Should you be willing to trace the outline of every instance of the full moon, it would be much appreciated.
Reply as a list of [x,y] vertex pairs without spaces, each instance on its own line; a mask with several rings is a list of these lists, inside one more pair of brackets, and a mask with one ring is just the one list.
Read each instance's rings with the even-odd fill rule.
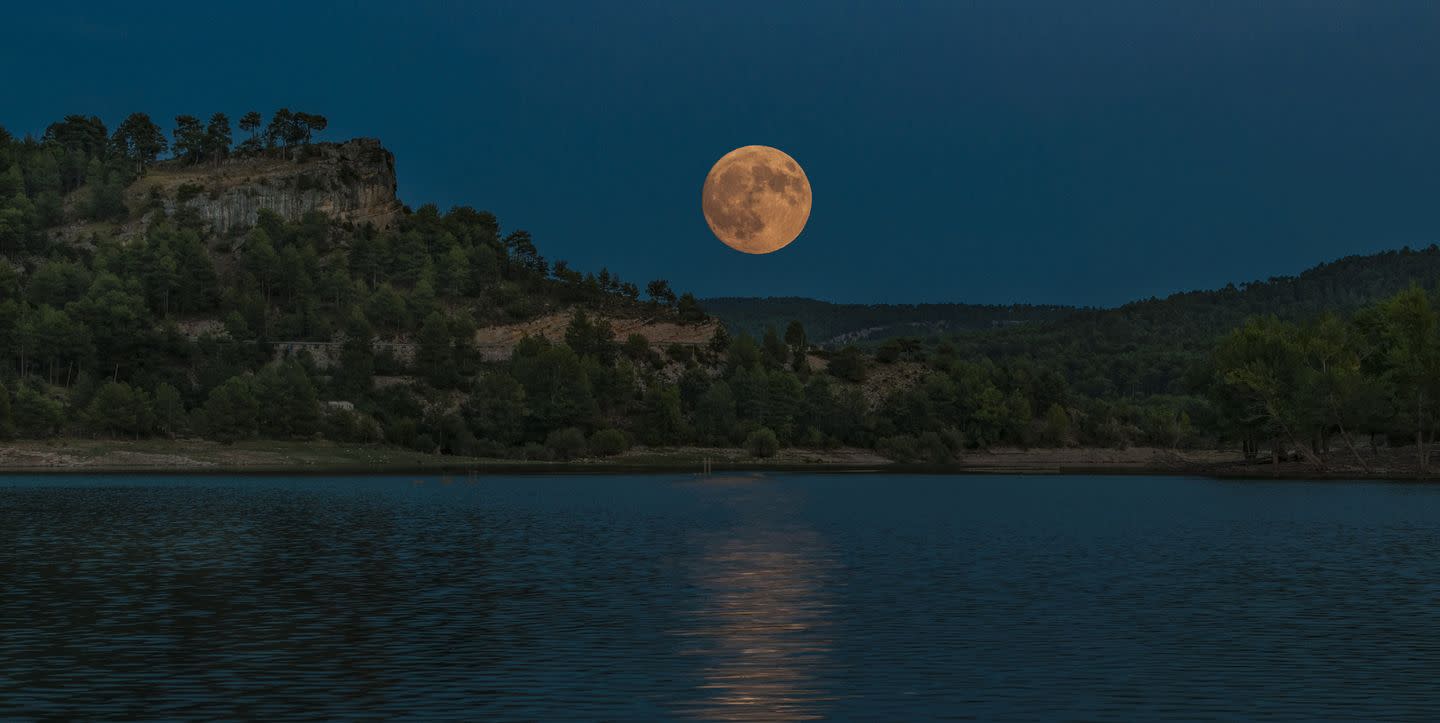
[[702,192],[702,210],[708,225],[718,239],[733,249],[750,254],[764,254],[776,251],[790,244],[803,230],[811,210],[811,188],[807,177],[800,165],[786,153],[768,146],[752,145],[733,150],[719,159],[707,175]]

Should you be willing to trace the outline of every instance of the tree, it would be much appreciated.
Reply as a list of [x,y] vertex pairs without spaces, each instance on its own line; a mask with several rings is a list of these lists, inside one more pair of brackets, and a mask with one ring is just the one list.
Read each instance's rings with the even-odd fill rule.
[[328,125],[328,120],[322,115],[298,112],[293,117],[298,138],[306,144],[311,143],[313,134],[325,130]]
[[15,196],[25,194],[25,181],[19,163],[11,163],[8,168],[0,176],[0,201],[7,201]]
[[96,116],[86,116],[74,114],[65,116],[61,121],[52,124],[47,127],[42,138],[42,143],[55,145],[67,151],[77,152],[84,157],[95,157],[104,155],[108,136],[105,124]]
[[60,186],[57,191],[61,193],[69,193],[86,181],[86,170],[90,161],[105,158],[110,136],[103,122],[96,116],[67,115],[62,121],[50,125],[45,131],[42,142],[48,152],[41,155],[57,161]]
[[148,396],[143,389],[135,389],[123,382],[107,382],[99,388],[86,410],[85,417],[91,429],[98,432],[108,432],[119,435],[129,435],[137,438],[150,432],[155,422],[153,410]]
[[211,391],[204,405],[207,431],[210,438],[226,443],[256,437],[259,416],[259,404],[250,381],[244,377],[232,377]]
[[162,382],[156,387],[153,397],[153,405],[156,429],[161,433],[172,438],[183,432],[186,427],[186,410],[180,393],[174,386]]
[[533,439],[540,439],[549,431],[568,426],[588,426],[598,411],[593,395],[592,386],[579,357],[567,346],[550,344],[530,337],[521,342],[512,354],[511,369],[515,377],[525,388],[530,429],[534,434]]
[[798,372],[808,372],[807,356],[808,352],[808,340],[803,325],[797,320],[793,320],[788,323],[784,336],[785,343],[789,348],[793,371]]
[[338,387],[347,394],[356,395],[366,393],[371,389],[374,371],[373,331],[364,314],[357,308],[352,308],[348,316],[341,345],[340,358],[340,368],[335,380]]
[[263,118],[261,114],[255,111],[249,111],[239,119],[238,126],[241,131],[249,134],[249,137],[242,141],[238,149],[243,153],[250,154],[263,150],[264,144],[259,137],[259,131],[263,124]]
[[654,384],[646,391],[643,403],[643,420],[642,435],[648,445],[663,445],[680,443],[687,436],[681,404],[679,388],[672,384]]
[[1435,400],[1440,394],[1440,341],[1437,337],[1437,315],[1426,293],[1417,287],[1412,287],[1381,304],[1381,337],[1385,348],[1384,373],[1396,389],[1402,415],[1410,420],[1409,427],[1415,438],[1420,469],[1428,470],[1427,430],[1434,436],[1432,420],[1436,417]]
[[287,108],[282,108],[273,113],[265,132],[265,144],[267,148],[292,145],[293,140],[297,139],[297,128],[293,113]]
[[546,437],[545,446],[557,460],[567,460],[583,456],[586,450],[586,439],[582,430],[572,427],[551,431]]
[[1044,441],[1051,446],[1058,447],[1068,446],[1072,443],[1071,422],[1069,413],[1058,403],[1052,403],[1047,410],[1044,420]]
[[677,314],[682,322],[689,322],[694,323],[704,321],[707,317],[698,300],[691,291],[681,294],[676,305],[677,310]]
[[205,158],[217,164],[229,155],[232,142],[230,122],[226,114],[218,112],[212,115],[206,128],[203,144]]
[[52,384],[68,384],[76,363],[89,355],[91,334],[85,324],[63,311],[47,306],[42,306],[23,320],[18,330],[22,338],[22,355],[28,350],[33,361],[44,364],[45,379]]
[[64,420],[63,408],[59,402],[49,398],[29,384],[22,384],[17,392],[12,409],[15,427],[20,436],[30,438],[45,438],[55,435],[60,429]]
[[259,428],[265,436],[279,438],[305,438],[313,436],[319,429],[319,406],[317,392],[303,366],[293,359],[267,367],[253,378],[251,387],[258,404],[258,416]]
[[707,345],[710,351],[715,354],[722,354],[726,352],[730,344],[730,337],[728,332],[723,324],[716,324],[713,334]]
[[174,142],[173,146],[176,157],[181,159],[188,163],[197,163],[204,159],[207,145],[207,134],[199,119],[190,115],[180,115],[175,118],[175,127],[173,131]]
[[365,306],[365,316],[382,328],[394,330],[402,329],[407,325],[408,315],[405,301],[390,284],[384,283],[371,295]]
[[727,444],[737,424],[736,403],[729,385],[723,381],[716,381],[697,401],[694,416],[695,431],[701,442],[708,444]]
[[245,268],[259,284],[261,293],[268,304],[275,285],[281,276],[282,270],[281,262],[272,242],[270,235],[262,228],[257,226],[247,234],[242,254]]
[[15,435],[15,426],[12,411],[9,390],[2,384],[0,384],[0,439],[9,439]]
[[601,318],[593,322],[583,309],[577,309],[567,327],[565,334],[566,344],[579,355],[594,357],[607,365],[613,362],[616,355],[616,348],[614,340],[614,332],[608,320]]
[[754,370],[760,368],[762,359],[761,350],[752,337],[743,333],[728,348],[725,366],[727,375],[732,374],[738,369]]
[[657,279],[648,283],[646,289],[647,294],[650,298],[651,304],[657,307],[670,307],[675,305],[677,301],[675,293],[672,289],[669,282],[663,279]]
[[523,439],[527,410],[525,389],[514,377],[504,371],[496,370],[482,376],[464,405],[465,417],[476,437],[505,445],[514,445]]
[[144,113],[133,113],[118,126],[112,138],[112,144],[119,154],[135,163],[142,174],[157,157],[169,148],[162,129]]
[[35,204],[23,195],[16,195],[0,206],[0,252],[13,255],[23,251],[29,246],[39,224]]
[[390,254],[388,270],[390,277],[401,284],[416,284],[425,273],[430,260],[427,244],[424,237],[418,231],[409,231],[393,237],[390,246]]
[[1369,352],[1363,339],[1354,326],[1333,315],[1328,314],[1302,332],[1301,342],[1305,368],[1300,379],[1302,399],[1310,400],[1317,408],[1312,414],[1338,432],[1345,446],[1359,465],[1368,470],[1369,466],[1356,448],[1351,433],[1362,425],[1373,424],[1386,415],[1385,392],[1380,381],[1365,373],[1363,363]]
[[454,386],[458,380],[449,327],[449,320],[438,310],[426,317],[419,332],[417,356],[416,360],[421,374],[436,388],[448,388]]
[[87,174],[89,195],[88,202],[84,209],[85,215],[96,220],[106,220],[123,217],[129,212],[123,199],[127,180],[122,173],[97,159],[91,161]]
[[52,259],[41,264],[29,277],[26,292],[27,299],[36,306],[47,305],[57,308],[62,308],[68,303],[82,298],[94,279],[83,264],[70,261]]
[[859,350],[852,346],[846,346],[834,355],[827,367],[826,371],[838,378],[856,383],[863,382],[866,376],[865,359]]
[[793,442],[796,436],[797,421],[803,413],[804,403],[804,390],[800,382],[794,375],[782,370],[767,375],[766,405],[763,421],[766,426],[773,430],[782,441]]
[[463,296],[469,287],[472,273],[470,258],[460,246],[454,246],[446,252],[443,263],[437,269],[437,290],[440,295],[449,298],[455,298]]
[[625,452],[629,447],[629,440],[623,431],[616,429],[604,429],[595,432],[590,438],[587,447],[591,454],[604,457],[612,456]]
[[547,264],[534,245],[531,234],[524,230],[517,230],[507,235],[503,241],[503,246],[509,253],[514,262],[524,269],[542,276],[546,273]]
[[749,434],[745,441],[745,448],[753,458],[767,458],[775,455],[780,447],[778,438],[772,430],[764,427],[760,427]]
[[1302,367],[1301,355],[1293,327],[1271,316],[1247,321],[1242,327],[1222,338],[1215,351],[1215,368],[1218,375],[1218,388],[1234,419],[1243,430],[1268,434],[1277,442],[1272,446],[1272,458],[1278,463],[1280,452],[1279,441],[1283,439],[1300,450],[1312,464],[1319,466],[1321,462],[1310,449],[1301,445],[1297,433],[1310,425],[1304,413],[1311,407],[1299,395],[1299,377]]
[[790,350],[781,340],[773,326],[767,326],[762,340],[762,357],[766,368],[772,370],[782,369],[789,365]]

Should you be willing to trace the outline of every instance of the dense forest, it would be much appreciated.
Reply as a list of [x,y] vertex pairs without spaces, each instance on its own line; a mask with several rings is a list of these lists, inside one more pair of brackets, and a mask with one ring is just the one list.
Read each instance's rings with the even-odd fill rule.
[[[1237,447],[1252,456],[1297,454],[1318,465],[1341,454],[1363,466],[1382,444],[1430,443],[1440,422],[1440,335],[1431,291],[1440,275],[1440,252],[1433,248],[1345,259],[1293,277],[1144,301],[1109,310],[941,305],[862,314],[848,306],[817,310],[795,300],[711,305],[741,315],[702,342],[659,347],[637,333],[618,339],[611,319],[642,318],[698,327],[708,322],[699,302],[658,279],[639,287],[606,270],[583,272],[543,257],[525,230],[503,231],[494,215],[468,207],[408,209],[389,227],[337,222],[316,211],[290,218],[262,211],[252,226],[220,235],[182,203],[134,191],[146,175],[259,162],[305,164],[327,123],[323,116],[280,110],[267,119],[253,112],[240,116],[238,143],[226,115],[178,117],[168,135],[144,114],[132,114],[112,131],[97,117],[67,116],[36,138],[0,134],[0,365],[0,436],[204,437],[225,442],[258,437],[376,443],[451,454],[547,459],[617,454],[636,444],[738,446],[764,457],[785,446],[873,448],[897,460],[944,463],[995,445]],[[557,312],[570,317],[562,339],[524,338],[505,359],[486,359],[475,345],[476,329]],[[842,316],[849,325],[941,325],[946,332],[861,345],[813,344],[811,333],[834,337]]]

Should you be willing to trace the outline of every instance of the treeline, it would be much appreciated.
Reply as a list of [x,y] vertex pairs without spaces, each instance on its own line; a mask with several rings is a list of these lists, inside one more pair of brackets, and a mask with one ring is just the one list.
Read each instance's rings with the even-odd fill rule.
[[1366,468],[1378,453],[1377,441],[1415,444],[1419,468],[1427,470],[1440,417],[1440,330],[1434,298],[1419,287],[1413,287],[1379,303],[1365,308],[1347,318],[1329,313],[1304,322],[1283,321],[1272,316],[1252,318],[1220,340],[1209,363],[1207,392],[1217,411],[1219,423],[1231,438],[1239,440],[1247,454],[1253,457],[1264,442],[1275,456],[1291,451],[1310,463],[1321,467],[1338,451],[1345,461]]
[[[128,213],[123,191],[155,162],[173,150],[173,158],[185,163],[218,163],[233,156],[246,157],[308,145],[329,123],[324,116],[281,108],[267,122],[259,112],[249,111],[240,118],[239,129],[248,136],[235,143],[228,115],[213,113],[207,123],[192,115],[176,116],[170,138],[146,113],[132,113],[111,132],[97,116],[71,115],[48,126],[39,140],[28,136],[19,140],[0,127],[0,254],[44,253],[45,230],[69,220],[111,220],[125,217]],[[75,218],[67,219],[65,197],[83,187],[89,191],[73,205]]]
[[1079,311],[1060,321],[1003,328],[984,333],[960,334],[947,336],[961,354],[999,360],[1018,357],[1061,370],[1078,393],[1097,398],[1142,398],[1157,395],[1194,395],[1204,380],[1197,379],[1217,338],[1244,323],[1249,317],[1273,315],[1285,321],[1302,322],[1326,313],[1346,315],[1417,285],[1428,290],[1440,282],[1440,249],[1433,245],[1422,249],[1404,249],[1363,256],[1353,256],[1319,265],[1294,277],[1279,277],[1212,290],[1181,293],[1166,298],[1137,301],[1115,309]]
[[[38,139],[0,139],[0,436],[204,437],[227,442],[258,437],[378,442],[447,453],[553,459],[616,453],[632,445],[740,445],[763,457],[782,447],[863,446],[904,461],[950,462],[972,450],[998,446],[1243,447],[1250,455],[1296,453],[1321,465],[1339,451],[1363,466],[1387,443],[1416,442],[1428,450],[1440,421],[1440,352],[1432,300],[1414,285],[1440,279],[1440,249],[1397,252],[1325,265],[1299,277],[1137,303],[1116,310],[1067,312],[1064,319],[940,337],[890,339],[877,346],[816,349],[810,327],[797,319],[733,336],[722,327],[706,343],[656,348],[640,336],[618,339],[605,317],[647,317],[699,323],[707,318],[695,298],[658,279],[640,286],[604,269],[586,273],[541,255],[530,233],[503,229],[493,214],[467,207],[408,211],[389,229],[335,224],[318,212],[291,221],[263,211],[255,227],[220,240],[182,204],[172,217],[159,212],[141,237],[48,242],[50,228],[113,202],[126,214],[124,193],[104,190],[113,178],[130,178],[169,149],[185,164],[304,145],[326,123],[318,116],[281,112],[265,123],[247,113],[240,128],[251,136],[234,145],[225,119],[179,124],[169,147],[135,114],[111,135],[97,119],[71,115]],[[568,309],[574,312],[563,340],[526,339],[503,363],[483,360],[475,344],[476,329]],[[977,314],[1058,313],[1058,309],[981,310]],[[287,352],[293,342],[315,343],[321,354]]]
[[[316,213],[293,223],[267,213],[240,241],[240,249],[223,264],[207,252],[199,229],[178,218],[155,224],[143,239],[101,242],[92,252],[71,247],[26,269],[0,262],[0,347],[9,359],[0,377],[13,392],[14,430],[23,437],[61,434],[202,435],[226,441],[258,436],[305,437],[318,433],[341,440],[389,441],[424,448],[459,451],[446,415],[430,414],[431,407],[452,407],[477,385],[483,365],[473,342],[478,325],[524,320],[565,306],[702,321],[692,295],[676,296],[663,279],[647,284],[648,300],[642,301],[637,287],[606,270],[584,274],[543,258],[523,230],[502,235],[493,215],[461,207],[444,214],[428,205],[405,217],[392,231],[341,230]],[[302,354],[276,367],[277,342],[337,340],[336,353],[325,363]],[[415,345],[415,359],[397,358],[382,341]],[[375,377],[415,377],[412,384],[379,388]],[[340,426],[326,426],[314,407],[323,399]],[[295,421],[269,416],[284,411]]]
[[[473,334],[480,325],[520,321],[566,307],[688,321],[705,320],[692,294],[677,294],[664,279],[638,286],[609,271],[582,272],[543,257],[525,230],[503,232],[493,214],[462,206],[443,213],[431,204],[408,212],[389,230],[334,224],[318,212],[290,222],[263,210],[255,227],[237,237],[218,239],[185,207],[166,218],[161,205],[143,236],[120,239],[100,235],[83,243],[51,243],[47,231],[68,220],[65,207],[80,207],[102,174],[77,171],[88,164],[131,163],[131,176],[168,148],[144,115],[134,114],[111,135],[96,117],[71,116],[49,127],[43,138],[18,140],[0,130],[0,163],[6,182],[0,234],[0,434],[33,438],[57,435],[204,436],[227,441],[259,436],[384,441],[422,448],[458,449],[448,426],[483,376]],[[175,129],[176,162],[207,162],[218,154],[264,152],[307,143],[325,124],[323,117],[281,110],[260,133],[258,113],[240,119],[251,138],[231,147],[227,120],[218,113],[203,129],[183,116]],[[282,342],[323,342],[334,346],[328,358],[284,357]],[[396,343],[417,349],[414,359],[395,353]],[[113,198],[126,214],[123,188]]]

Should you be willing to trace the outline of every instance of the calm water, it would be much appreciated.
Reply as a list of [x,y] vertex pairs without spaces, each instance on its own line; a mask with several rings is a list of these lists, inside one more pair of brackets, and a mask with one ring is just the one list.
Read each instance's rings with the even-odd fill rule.
[[1370,483],[1227,482],[1170,478],[964,477],[773,475],[705,480],[667,476],[482,478],[477,484],[413,478],[0,477],[0,718],[330,718],[595,719],[708,718],[980,719],[1440,718],[1440,486]]

